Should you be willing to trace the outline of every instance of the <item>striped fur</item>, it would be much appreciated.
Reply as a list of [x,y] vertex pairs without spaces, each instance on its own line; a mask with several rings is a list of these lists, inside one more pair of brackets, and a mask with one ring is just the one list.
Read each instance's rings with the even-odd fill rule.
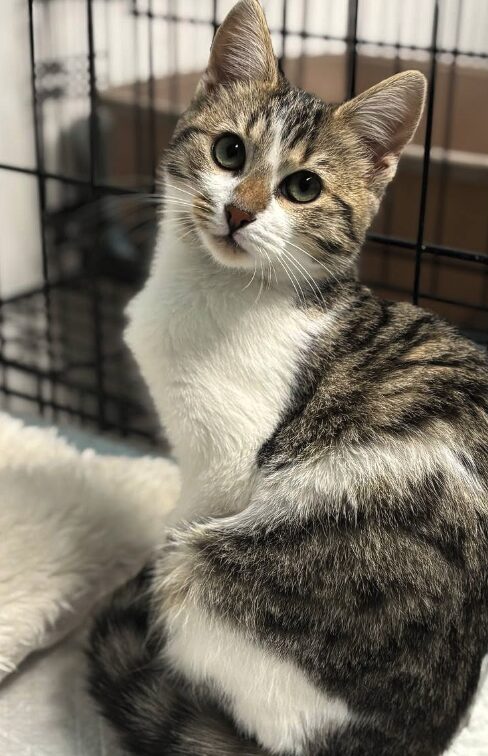
[[[258,0],[240,0],[216,35],[208,70],[188,111],[182,116],[163,164],[163,214],[154,263],[147,285],[130,306],[127,337],[181,465],[183,488],[175,519],[149,570],[119,592],[95,621],[89,653],[90,688],[130,753],[152,756],[438,756],[447,747],[472,698],[488,643],[488,375],[486,354],[433,315],[406,304],[380,301],[356,279],[356,261],[364,236],[404,146],[414,133],[422,109],[425,82],[418,72],[401,73],[343,105],[333,106],[290,86],[278,70]],[[308,204],[292,203],[279,188],[284,177],[305,168],[320,176],[322,193]],[[220,169],[212,157],[212,142],[224,132],[236,133],[246,146],[246,163],[235,173]],[[228,239],[225,208],[229,202],[256,218]]]

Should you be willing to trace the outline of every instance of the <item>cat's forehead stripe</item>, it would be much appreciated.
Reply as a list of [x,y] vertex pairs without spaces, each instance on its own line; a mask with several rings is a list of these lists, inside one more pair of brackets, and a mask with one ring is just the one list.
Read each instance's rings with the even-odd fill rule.
[[[313,155],[317,148],[317,139],[320,134],[322,124],[330,111],[330,107],[314,96],[295,90],[287,90],[276,96],[260,107],[254,108],[247,120],[245,126],[245,134],[255,142],[262,142],[263,147],[270,145],[269,134],[280,130],[280,148],[282,156],[286,159],[288,151],[300,150],[297,156],[301,161],[308,160]],[[277,162],[274,155],[271,164],[276,166]],[[276,140],[271,145],[272,150],[276,145]]]

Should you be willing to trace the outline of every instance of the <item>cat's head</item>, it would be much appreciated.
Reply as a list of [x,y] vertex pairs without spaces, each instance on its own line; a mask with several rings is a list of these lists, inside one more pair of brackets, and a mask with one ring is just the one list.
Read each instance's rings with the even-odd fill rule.
[[191,105],[179,122],[164,163],[166,216],[188,236],[196,235],[215,260],[226,266],[266,274],[271,267],[276,278],[307,280],[334,277],[351,270],[387,183],[393,178],[400,154],[415,132],[422,111],[426,87],[425,77],[417,71],[408,71],[387,79],[352,100],[340,105],[326,105],[318,98],[290,85],[279,70],[266,20],[258,0],[241,0],[230,12],[215,36],[207,69]]

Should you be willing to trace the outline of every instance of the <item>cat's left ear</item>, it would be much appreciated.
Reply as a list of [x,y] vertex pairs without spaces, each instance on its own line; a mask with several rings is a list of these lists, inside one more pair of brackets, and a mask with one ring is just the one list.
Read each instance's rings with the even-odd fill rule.
[[275,85],[279,78],[278,64],[274,54],[271,37],[263,10],[259,0],[241,0],[232,9],[221,24],[214,38],[207,70],[200,84],[200,89],[208,89],[219,84],[225,85],[238,81],[256,81]]
[[426,90],[426,80],[424,75],[418,71],[413,70],[400,73],[383,81],[342,105],[335,112],[335,116],[344,124],[353,129],[364,145],[371,160],[370,178],[375,189],[380,193],[394,176],[399,158],[405,146],[412,138],[417,128],[422,113]]

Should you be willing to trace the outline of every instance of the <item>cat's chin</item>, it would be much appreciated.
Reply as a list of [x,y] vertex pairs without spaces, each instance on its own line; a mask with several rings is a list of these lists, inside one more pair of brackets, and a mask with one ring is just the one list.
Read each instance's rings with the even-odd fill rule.
[[210,254],[217,262],[226,266],[238,269],[251,269],[255,266],[252,256],[232,238],[225,236],[220,236],[204,232],[202,235],[206,247]]

